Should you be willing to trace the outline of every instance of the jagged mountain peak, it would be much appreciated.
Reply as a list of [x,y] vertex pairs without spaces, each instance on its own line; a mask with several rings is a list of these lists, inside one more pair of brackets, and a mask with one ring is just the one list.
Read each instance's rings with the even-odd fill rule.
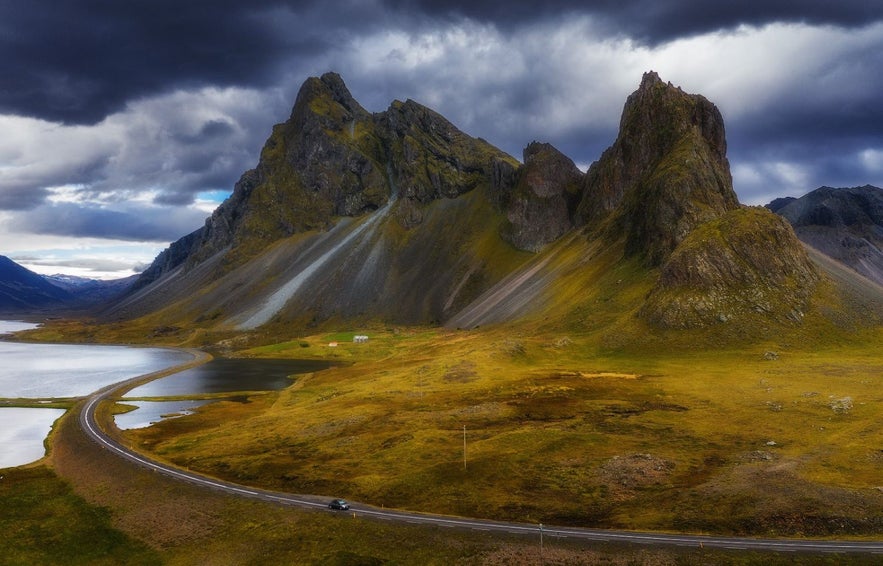
[[609,238],[625,238],[628,253],[643,255],[651,265],[660,265],[693,228],[738,207],[726,154],[725,128],[722,116],[716,106],[701,95],[688,94],[668,83],[663,82],[655,72],[644,74],[640,87],[629,96],[624,106],[617,139],[590,168],[586,176],[583,198],[578,209],[578,217],[593,230],[604,230]]
[[311,127],[311,122],[318,122],[319,126],[340,130],[346,127],[355,120],[370,120],[371,116],[353,97],[341,76],[333,72],[328,72],[319,77],[311,77],[305,80],[299,91],[292,109],[289,123],[297,130]]
[[[723,120],[717,108],[703,96],[686,93],[649,71],[625,103],[618,137],[585,175],[551,143],[531,142],[523,151],[523,165],[485,141],[465,134],[440,114],[413,100],[393,101],[386,111],[370,115],[354,100],[338,74],[305,80],[288,121],[274,127],[256,168],[243,174],[230,197],[199,230],[172,245],[142,277],[142,285],[116,311],[142,315],[173,304],[169,317],[243,328],[297,323],[312,325],[331,320],[374,320],[422,324],[452,321],[470,325],[513,320],[540,306],[556,303],[560,313],[583,300],[582,292],[560,300],[553,289],[569,292],[586,287],[585,297],[598,296],[589,288],[600,280],[599,266],[584,267],[600,254],[605,267],[632,266],[643,291],[620,317],[635,315],[656,326],[688,328],[737,319],[748,321],[758,309],[784,323],[798,322],[818,279],[789,226],[775,217],[741,209],[731,185]],[[557,277],[573,278],[558,288]]]
[[503,237],[517,248],[537,252],[573,228],[573,216],[580,197],[583,174],[570,159],[550,144],[533,141],[523,151],[524,166],[520,169],[514,190],[507,196],[506,205],[508,224],[502,232]]

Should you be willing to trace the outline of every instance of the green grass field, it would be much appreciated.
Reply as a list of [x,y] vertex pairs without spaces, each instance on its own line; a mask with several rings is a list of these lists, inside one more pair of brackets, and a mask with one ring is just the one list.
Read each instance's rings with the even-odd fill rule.
[[[375,330],[368,344],[346,343],[347,332],[318,335],[249,350],[244,355],[283,357],[327,357],[347,364],[299,378],[292,387],[278,393],[253,398],[251,403],[219,402],[203,408],[196,415],[125,433],[130,442],[180,465],[240,482],[290,491],[337,495],[378,505],[512,520],[591,526],[793,536],[878,536],[883,530],[883,431],[880,388],[883,360],[868,345],[870,338],[821,350],[765,343],[738,350],[606,352],[593,337],[511,334],[504,328],[467,332],[425,329]],[[466,427],[465,468],[462,427]],[[335,349],[326,343],[341,340]]]

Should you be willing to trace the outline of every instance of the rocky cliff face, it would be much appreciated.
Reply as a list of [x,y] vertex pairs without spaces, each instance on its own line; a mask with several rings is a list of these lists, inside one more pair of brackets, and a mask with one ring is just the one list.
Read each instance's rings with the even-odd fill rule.
[[437,199],[456,197],[485,184],[499,196],[511,190],[518,164],[514,159],[480,139],[471,138],[435,112],[415,102],[394,102],[386,112],[369,114],[351,95],[341,77],[333,72],[307,79],[300,90],[288,121],[275,126],[262,151],[258,167],[243,174],[230,197],[218,207],[202,228],[174,243],[156,259],[134,288],[142,288],[180,266],[187,270],[219,253],[225,254],[223,265],[228,269],[243,263],[274,241],[308,231],[329,229],[337,216],[357,216],[376,210],[394,198],[402,199],[396,213],[405,228],[421,223],[423,206]]
[[726,143],[723,119],[717,108],[703,96],[687,94],[660,79],[655,72],[644,74],[639,90],[629,96],[624,108],[617,139],[590,168],[586,176],[583,199],[579,206],[579,218],[592,229],[602,228],[610,238],[625,235],[628,254],[642,254],[650,265],[661,265],[678,244],[697,226],[738,207],[738,200],[733,190],[726,153]]
[[504,204],[509,224],[504,230],[503,237],[517,248],[536,252],[566,233],[573,227],[573,217],[580,198],[583,175],[571,160],[549,144],[533,142],[524,150],[524,165],[519,172],[518,180],[514,190]]
[[772,215],[753,209],[741,209],[733,189],[726,152],[725,128],[721,114],[713,104],[700,95],[687,94],[651,73],[644,74],[640,87],[626,100],[616,141],[588,171],[578,215],[589,231],[609,241],[624,241],[625,256],[640,256],[648,266],[660,268],[660,275],[638,316],[659,327],[690,328],[744,319],[749,312],[799,324],[819,276],[789,226]]
[[802,241],[846,265],[879,284],[883,284],[883,189],[868,185],[861,187],[835,189],[830,187],[821,187],[798,199],[778,199],[766,206],[788,220]]

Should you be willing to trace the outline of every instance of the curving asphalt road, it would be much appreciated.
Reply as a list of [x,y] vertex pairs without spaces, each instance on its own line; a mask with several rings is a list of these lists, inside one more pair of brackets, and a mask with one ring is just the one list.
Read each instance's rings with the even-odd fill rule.
[[[858,553],[883,555],[883,541],[848,541],[792,539],[773,539],[639,532],[552,526],[488,520],[384,509],[357,503],[348,513],[366,517],[397,522],[505,533],[526,534],[583,540],[641,544],[665,546],[700,547],[745,550],[810,553]],[[143,382],[147,379],[143,376],[107,387],[94,393],[88,398],[79,415],[80,424],[87,435],[106,449],[137,465],[185,482],[231,494],[283,505],[326,509],[330,498],[322,496],[290,494],[259,489],[221,480],[170,466],[133,451],[114,440],[98,426],[95,414],[96,407],[103,400],[127,387]]]

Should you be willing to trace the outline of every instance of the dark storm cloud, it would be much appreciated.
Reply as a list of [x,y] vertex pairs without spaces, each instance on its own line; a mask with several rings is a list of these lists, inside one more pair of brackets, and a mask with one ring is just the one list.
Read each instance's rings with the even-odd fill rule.
[[180,208],[160,207],[140,207],[127,210],[111,210],[94,207],[84,207],[68,203],[62,203],[51,205],[44,205],[15,217],[9,227],[17,231],[64,236],[87,237],[141,242],[145,241],[164,242],[175,240],[199,226],[204,215],[198,212]]
[[43,202],[49,194],[47,190],[34,186],[29,183],[15,182],[13,183],[3,183],[0,187],[0,210],[14,211],[31,209]]
[[754,200],[805,184],[804,191],[821,184],[882,184],[883,124],[879,94],[883,89],[880,58],[883,2],[654,0],[512,2],[411,0],[284,1],[70,0],[0,1],[0,115],[4,135],[0,140],[0,210],[30,211],[12,221],[23,231],[136,240],[172,241],[200,226],[206,215],[191,205],[207,192],[228,192],[244,170],[254,167],[273,123],[285,120],[303,79],[334,69],[342,74],[355,97],[370,111],[383,111],[393,99],[412,98],[438,111],[470,135],[482,137],[517,157],[530,140],[549,141],[582,166],[590,164],[614,141],[623,101],[639,85],[642,71],[654,69],[687,91],[705,94],[721,108],[725,119],[739,198]]
[[94,123],[122,108],[132,99],[164,92],[175,87],[211,85],[267,85],[281,60],[295,54],[306,58],[322,47],[320,29],[289,29],[290,34],[276,33],[271,20],[279,9],[309,12],[315,2],[284,2],[268,0],[215,0],[211,1],[185,0],[33,0],[25,2],[6,0],[0,6],[0,112],[38,117],[67,123]]
[[849,27],[859,27],[883,19],[883,3],[865,0],[759,0],[712,2],[705,0],[549,0],[542,2],[501,2],[494,0],[387,0],[387,4],[394,9],[420,12],[437,17],[464,17],[486,22],[492,22],[505,27],[529,25],[539,18],[569,16],[580,14],[593,16],[613,34],[631,37],[640,41],[655,44],[688,35],[693,35],[733,28],[743,24],[758,26],[773,22],[788,22]]
[[653,44],[684,36],[749,24],[758,25],[776,21],[845,26],[861,26],[883,18],[883,3],[864,0],[808,0],[800,2],[781,0],[711,3],[704,0],[626,0],[525,2],[413,0],[395,0],[326,2],[282,0],[125,0],[33,0],[26,2],[0,1],[0,112],[69,123],[94,123],[123,108],[131,100],[183,88],[205,85],[265,87],[276,82],[281,71],[310,67],[310,61],[334,51],[344,41],[371,33],[383,26],[406,30],[442,24],[433,20],[466,18],[508,29],[531,26],[543,19],[562,19],[579,14],[593,18],[606,33]]

